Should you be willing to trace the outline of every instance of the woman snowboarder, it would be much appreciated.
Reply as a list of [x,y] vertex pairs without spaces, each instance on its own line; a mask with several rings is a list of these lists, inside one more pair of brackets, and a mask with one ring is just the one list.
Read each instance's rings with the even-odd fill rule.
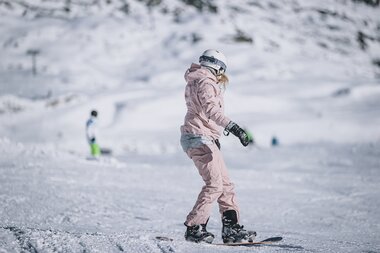
[[239,223],[239,209],[235,197],[234,186],[230,180],[227,171],[220,149],[219,139],[221,134],[219,130],[223,128],[226,135],[231,133],[239,138],[243,146],[247,146],[252,140],[243,129],[224,115],[223,91],[229,79],[225,74],[227,61],[223,53],[213,49],[208,49],[199,58],[200,65],[193,63],[185,74],[186,85],[185,96],[187,111],[184,122],[181,128],[181,144],[183,149],[193,161],[205,183],[192,210],[188,215],[185,222],[186,230],[185,237],[187,241],[212,243],[214,235],[205,229],[211,212],[213,202],[217,201],[222,220],[222,238],[224,243],[252,241],[257,233],[253,231],[247,231]]

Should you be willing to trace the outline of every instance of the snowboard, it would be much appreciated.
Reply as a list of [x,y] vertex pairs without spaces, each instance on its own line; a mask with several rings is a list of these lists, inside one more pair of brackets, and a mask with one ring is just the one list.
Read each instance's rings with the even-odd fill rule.
[[270,244],[281,241],[284,238],[280,237],[272,237],[265,239],[266,240],[251,242],[246,242],[228,243],[221,243],[215,244],[213,245],[224,246],[250,246],[259,245]]
[[108,148],[101,148],[100,151],[102,155],[112,155],[112,150]]
[[[272,237],[265,239],[266,240],[251,242],[246,242],[228,243],[212,243],[209,245],[224,246],[245,246],[247,247],[257,245],[261,245],[270,244],[281,241],[284,238],[280,237]],[[158,240],[163,241],[170,241],[168,242],[174,241],[174,239],[164,236],[158,236],[154,237]]]

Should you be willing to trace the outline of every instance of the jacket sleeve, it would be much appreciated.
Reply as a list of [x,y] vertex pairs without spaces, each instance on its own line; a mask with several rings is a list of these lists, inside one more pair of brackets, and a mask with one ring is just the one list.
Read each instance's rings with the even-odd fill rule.
[[202,84],[201,82],[198,91],[198,97],[201,105],[207,118],[212,120],[218,125],[224,128],[227,126],[230,121],[230,119],[224,115],[224,111],[220,100],[217,96],[218,96],[214,86],[211,84],[207,82],[203,82]]

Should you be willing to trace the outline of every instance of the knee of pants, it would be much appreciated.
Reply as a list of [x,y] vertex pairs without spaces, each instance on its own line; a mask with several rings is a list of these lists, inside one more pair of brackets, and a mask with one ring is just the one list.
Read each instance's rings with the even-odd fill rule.
[[216,194],[222,194],[223,192],[223,184],[222,180],[211,180],[205,183],[207,184],[204,186],[207,190],[209,193]]

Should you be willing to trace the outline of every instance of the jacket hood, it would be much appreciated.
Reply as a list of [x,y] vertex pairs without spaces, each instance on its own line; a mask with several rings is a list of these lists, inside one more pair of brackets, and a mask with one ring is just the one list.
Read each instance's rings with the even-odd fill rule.
[[215,76],[206,68],[198,64],[192,63],[190,67],[186,72],[184,77],[185,77],[186,82],[192,81],[200,79],[208,78],[216,82],[217,82],[217,80]]

